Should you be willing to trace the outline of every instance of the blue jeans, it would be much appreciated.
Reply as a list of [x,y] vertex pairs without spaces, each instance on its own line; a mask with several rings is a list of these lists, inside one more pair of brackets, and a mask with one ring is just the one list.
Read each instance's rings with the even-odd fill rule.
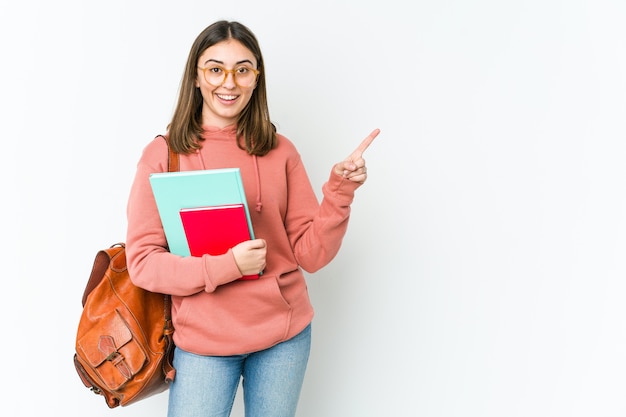
[[177,348],[174,354],[175,378],[170,387],[169,394],[168,417],[229,417],[241,377],[246,417],[294,417],[309,356],[311,343],[311,324],[291,339],[264,350],[248,354],[229,356],[202,356],[190,353]]

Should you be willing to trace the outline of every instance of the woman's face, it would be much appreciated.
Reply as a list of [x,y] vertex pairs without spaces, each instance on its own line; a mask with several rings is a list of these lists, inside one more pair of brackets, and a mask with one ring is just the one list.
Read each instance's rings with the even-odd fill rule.
[[[200,89],[203,99],[202,117],[203,124],[221,128],[235,123],[238,116],[249,102],[256,85],[256,76],[251,84],[247,86],[245,73],[250,69],[256,70],[257,63],[253,53],[237,40],[229,39],[218,43],[210,47],[203,52],[198,60],[197,68],[196,86]],[[236,75],[230,70],[236,70],[240,75]],[[240,77],[240,83],[236,82],[236,77]]]

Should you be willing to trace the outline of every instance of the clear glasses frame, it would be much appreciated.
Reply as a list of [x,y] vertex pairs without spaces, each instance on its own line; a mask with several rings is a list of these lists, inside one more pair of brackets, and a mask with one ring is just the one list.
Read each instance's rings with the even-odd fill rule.
[[[226,69],[220,66],[212,66],[210,67],[198,67],[198,69],[202,70],[203,76],[206,82],[214,86],[221,86],[226,80],[229,74],[233,74],[233,79],[236,85],[240,87],[249,87],[253,85],[256,81],[260,72],[260,71],[250,67],[246,66],[242,66],[232,69]],[[237,80],[237,71],[242,70],[240,69],[244,69],[253,73],[254,73],[254,78],[249,85],[241,85]],[[210,76],[207,76],[207,70],[212,70],[215,69],[220,69],[223,73],[223,78],[219,84],[214,83],[209,80]]]

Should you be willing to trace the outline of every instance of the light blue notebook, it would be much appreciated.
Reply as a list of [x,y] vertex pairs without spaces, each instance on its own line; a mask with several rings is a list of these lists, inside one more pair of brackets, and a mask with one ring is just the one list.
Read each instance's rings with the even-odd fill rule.
[[240,203],[244,205],[250,231],[251,240],[254,238],[251,221],[246,198],[239,168],[186,171],[157,173],[150,174],[150,182],[166,237],[170,252],[182,256],[190,256],[190,252],[180,215],[180,209]]

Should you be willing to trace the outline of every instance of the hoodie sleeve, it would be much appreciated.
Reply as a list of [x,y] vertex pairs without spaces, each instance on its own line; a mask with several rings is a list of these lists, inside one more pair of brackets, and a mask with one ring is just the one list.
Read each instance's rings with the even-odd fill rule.
[[212,292],[220,285],[233,281],[241,277],[241,273],[237,267],[231,251],[219,256],[183,257],[171,254],[167,248],[167,243],[149,181],[150,173],[167,171],[167,146],[163,138],[155,138],[144,150],[138,164],[134,180],[132,184],[127,206],[127,219],[126,254],[130,277],[134,284],[150,291],[180,296],[190,295],[203,291]]
[[297,262],[306,271],[312,273],[322,268],[332,261],[340,249],[341,244],[347,230],[351,207],[355,191],[361,184],[345,179],[331,171],[329,179],[322,187],[323,198],[320,204],[313,191],[301,160],[290,170],[288,178],[289,188],[288,205],[289,209],[286,220],[286,227]]

